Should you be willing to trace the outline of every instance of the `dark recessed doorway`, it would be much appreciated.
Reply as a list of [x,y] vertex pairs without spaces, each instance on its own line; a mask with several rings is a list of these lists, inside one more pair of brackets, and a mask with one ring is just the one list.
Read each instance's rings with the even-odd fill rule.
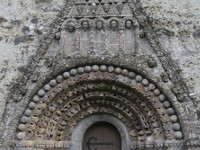
[[104,122],[101,122],[97,123],[88,128],[88,129],[86,132],[84,137],[83,150],[121,150],[121,137],[119,132],[117,128],[111,124],[109,123]]

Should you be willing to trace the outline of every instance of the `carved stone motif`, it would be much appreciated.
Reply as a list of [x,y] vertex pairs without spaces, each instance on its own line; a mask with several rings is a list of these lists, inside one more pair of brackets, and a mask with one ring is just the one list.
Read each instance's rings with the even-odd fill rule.
[[74,32],[75,30],[75,23],[73,22],[68,22],[66,28],[69,32]]
[[117,14],[122,15],[127,14],[125,15],[130,15],[131,13],[130,9],[126,9],[129,8],[126,1],[116,1],[118,0],[111,1],[107,1],[104,0],[100,1],[80,1],[75,2],[75,6],[78,12],[78,14],[77,14],[73,11],[70,13],[73,15],[85,16],[86,15],[98,15],[102,14],[111,15]]
[[[34,137],[39,140],[46,139],[56,139],[56,141],[70,140],[70,136],[73,132],[73,130],[78,122],[89,115],[95,113],[102,113],[111,114],[121,119],[128,126],[130,131],[134,130],[135,134],[130,133],[131,137],[135,141],[145,141],[149,138],[168,140],[175,139],[180,140],[183,136],[178,118],[175,111],[171,111],[168,109],[173,109],[171,104],[157,87],[144,77],[133,72],[123,68],[103,65],[94,65],[92,66],[86,66],[82,68],[74,68],[58,76],[50,81],[49,84],[45,84],[43,88],[39,90],[37,94],[29,104],[21,119],[21,121],[18,127],[19,132],[17,134],[18,139],[23,140],[33,140]],[[139,84],[143,86],[144,92],[139,88]],[[150,90],[149,86],[154,86],[154,90]],[[34,101],[39,98],[40,99],[36,104]],[[41,128],[45,123],[47,128]],[[137,92],[141,93],[143,96],[138,95]],[[117,84],[110,84],[110,82],[115,83]],[[114,74],[108,72],[115,72]],[[65,85],[69,85],[66,88]]]
[[104,24],[103,21],[99,20],[96,22],[96,29],[100,31],[101,30],[104,28]]
[[152,68],[156,67],[157,65],[157,63],[155,59],[151,57],[150,57],[148,61],[147,62],[149,67]]
[[144,38],[145,36],[145,32],[142,30],[139,31],[140,38]]
[[83,31],[85,31],[89,30],[90,26],[88,21],[85,21],[81,22],[81,23]]
[[133,21],[131,20],[126,20],[125,23],[125,27],[130,30],[133,26]]
[[[122,19],[112,17],[108,20],[103,18],[99,19],[92,19],[88,18],[86,19],[84,18],[80,20],[70,19],[66,19],[65,23],[63,24],[63,28],[69,32],[61,31],[61,37],[60,35],[61,45],[62,49],[68,57],[72,57],[94,55],[100,55],[98,54],[118,56],[124,55],[131,56],[135,55],[138,48],[138,42],[137,33],[138,31],[133,22],[133,18],[131,17],[126,18]],[[108,30],[108,32],[105,31]]]
[[[111,2],[107,1],[96,1],[94,2],[90,1],[86,1],[80,2],[76,1],[70,13],[65,18],[67,23],[65,28],[67,29],[68,33],[61,31],[61,36],[56,39],[61,39],[61,48],[64,52],[67,57],[73,58],[77,58],[78,56],[85,57],[97,55],[102,55],[107,56],[111,55],[117,57],[125,56],[129,57],[134,56],[139,46],[137,40],[139,40],[139,31],[137,28],[133,28],[136,21],[133,16],[129,7],[126,1],[116,1]],[[115,14],[120,14],[120,18],[118,15]],[[127,47],[123,46],[127,44]],[[125,31],[130,30],[132,31]]]
[[118,22],[119,21],[113,20],[110,22],[110,26],[111,30],[116,31],[118,28]]
[[[56,148],[61,149],[65,148],[69,150],[72,135],[75,128],[81,120],[93,114],[108,115],[112,115],[121,121],[126,127],[131,139],[130,143],[133,149],[165,149],[175,146],[181,148],[186,137],[195,137],[195,133],[199,133],[199,122],[184,127],[184,119],[189,120],[196,120],[196,113],[191,104],[183,108],[174,95],[168,90],[163,90],[160,83],[160,77],[155,79],[149,75],[148,78],[141,68],[133,70],[127,68],[119,67],[118,58],[129,58],[125,61],[134,60],[136,54],[140,56],[141,45],[141,41],[146,40],[145,33],[140,26],[132,13],[133,8],[130,1],[106,0],[78,0],[73,2],[69,10],[66,15],[58,19],[62,20],[56,28],[54,37],[57,41],[59,49],[64,57],[67,63],[63,64],[62,69],[50,69],[55,77],[51,79],[47,78],[48,83],[41,82],[36,85],[40,87],[44,84],[42,88],[37,90],[35,96],[31,95],[32,101],[26,96],[27,101],[20,105],[21,112],[17,112],[17,117],[19,120],[15,122],[13,126],[17,126],[15,131],[11,135],[16,132],[15,143],[27,147],[40,147],[52,149]],[[149,57],[147,62],[150,68],[158,67],[159,60]],[[104,64],[90,60],[90,56],[101,56]],[[186,94],[177,86],[172,91],[176,96]],[[47,65],[49,69],[54,64],[57,64],[58,58],[53,59]],[[116,58],[117,62],[111,63],[106,61],[105,57]],[[167,77],[162,73],[161,78],[164,82],[169,82],[168,73]],[[51,41],[47,38],[43,44],[43,48],[48,46]],[[79,58],[86,58],[88,61],[83,65]],[[159,50],[159,56],[164,56],[163,52]],[[66,60],[69,58],[74,60],[70,63]],[[77,67],[74,67],[74,61],[77,61]],[[63,69],[67,66],[68,69],[64,72]],[[165,66],[165,61],[160,62]],[[19,101],[24,97],[19,96]],[[186,130],[191,134],[186,135]],[[118,125],[114,121],[112,125]],[[169,76],[171,81],[173,76]],[[121,64],[125,66],[126,62]],[[189,128],[191,125],[194,129]],[[62,66],[59,63],[58,67]],[[189,119],[184,116],[189,116]],[[187,142],[191,145],[192,142]]]
[[164,82],[168,82],[169,80],[169,78],[167,74],[166,73],[162,73],[161,76],[161,77],[163,81]]
[[108,13],[110,9],[110,5],[106,3],[103,5],[104,12],[107,13]]

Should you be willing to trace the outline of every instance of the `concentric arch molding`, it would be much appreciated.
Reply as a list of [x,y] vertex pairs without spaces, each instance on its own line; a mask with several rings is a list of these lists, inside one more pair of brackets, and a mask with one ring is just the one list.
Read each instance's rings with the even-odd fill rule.
[[184,137],[179,109],[176,108],[176,99],[164,94],[158,86],[149,79],[135,71],[117,66],[107,65],[97,65],[88,65],[71,68],[51,80],[43,86],[26,106],[17,126],[15,138],[18,145],[36,147],[40,145],[39,141],[43,141],[42,144],[48,147],[55,146],[55,142],[60,143],[60,147],[65,146],[70,148],[71,136],[76,126],[82,119],[94,114],[106,114],[114,116],[123,122],[126,126],[132,141],[131,146],[149,143],[153,145],[158,144],[157,141],[161,141],[160,145],[162,146],[166,141],[181,141]]
[[70,148],[75,150],[76,149],[82,150],[82,143],[72,142],[75,141],[82,141],[85,133],[88,128],[89,127],[93,124],[99,122],[106,122],[115,125],[116,127],[119,131],[121,135],[122,139],[122,150],[131,150],[131,139],[128,132],[127,127],[117,118],[111,115],[103,114],[95,114],[90,116],[89,116],[85,118],[81,121],[78,124],[74,130],[74,131],[72,135],[71,141],[72,141]]

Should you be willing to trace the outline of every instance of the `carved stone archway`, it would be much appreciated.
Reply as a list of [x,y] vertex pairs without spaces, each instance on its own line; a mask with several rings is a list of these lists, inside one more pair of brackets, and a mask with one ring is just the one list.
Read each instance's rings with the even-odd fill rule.
[[[187,127],[190,122],[195,120],[184,111],[183,105],[190,104],[192,110],[193,104],[187,95],[188,94],[176,69],[170,58],[159,43],[151,37],[152,35],[150,25],[145,26],[150,31],[145,34],[143,28],[147,20],[143,20],[146,16],[138,13],[140,9],[136,2],[132,0],[87,0],[75,1],[71,0],[67,1],[66,10],[63,10],[62,15],[53,23],[51,32],[42,41],[38,51],[33,59],[36,62],[32,62],[26,67],[29,74],[24,73],[23,80],[22,89],[16,89],[14,97],[17,101],[13,103],[16,109],[9,119],[5,121],[9,126],[4,133],[6,142],[10,145],[26,149],[28,147],[32,148],[51,149],[67,149],[69,150],[74,141],[74,135],[78,129],[83,128],[87,118],[95,117],[105,121],[102,117],[106,115],[121,132],[124,136],[126,140],[124,149],[169,149],[177,146],[177,149],[182,149],[185,139],[189,139],[192,134],[195,130],[191,131]],[[140,22],[138,21],[137,14],[142,16]],[[196,116],[195,110],[191,116]]]
[[77,141],[83,141],[83,138],[85,133],[88,128],[89,127],[93,124],[100,122],[107,122],[113,125],[117,128],[120,133],[122,141],[122,150],[130,150],[131,146],[131,139],[128,131],[126,125],[117,118],[111,115],[103,114],[96,114],[89,116],[80,121],[76,127],[73,132],[71,141],[72,141],[71,145],[70,150],[74,150],[77,149],[82,150],[82,142],[74,142]]
[[46,84],[37,93],[27,105],[18,125],[16,137],[26,145],[26,143],[33,144],[32,146],[38,146],[42,145],[50,148],[55,145],[59,148],[64,147],[69,148],[71,141],[71,136],[78,123],[87,116],[98,113],[104,113],[112,115],[123,121],[126,126],[132,141],[131,144],[133,148],[144,147],[162,147],[168,145],[165,141],[179,143],[183,138],[182,128],[179,116],[177,115],[179,110],[174,107],[174,101],[169,100],[167,96],[149,79],[133,71],[123,68],[115,66],[97,65],[87,65],[71,69],[57,76]]

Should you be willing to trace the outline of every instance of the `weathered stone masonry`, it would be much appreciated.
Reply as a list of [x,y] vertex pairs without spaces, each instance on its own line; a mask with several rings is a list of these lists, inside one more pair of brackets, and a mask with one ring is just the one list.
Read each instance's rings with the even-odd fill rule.
[[[83,149],[80,140],[84,135],[84,131],[91,125],[99,120],[111,123],[118,128],[123,140],[122,150],[135,149],[192,149],[199,148],[199,140],[200,134],[199,130],[198,101],[192,93],[181,73],[180,65],[175,62],[171,52],[169,50],[170,46],[165,47],[166,42],[177,33],[170,31],[168,32],[165,25],[156,26],[156,21],[146,11],[143,2],[131,0],[112,0],[108,1],[102,0],[79,0],[75,1],[67,1],[60,13],[50,26],[49,30],[39,42],[38,48],[29,59],[28,63],[22,67],[19,67],[20,74],[14,82],[10,83],[7,94],[7,101],[0,126],[1,144],[0,148],[5,149],[67,149],[72,150],[77,149]],[[33,40],[30,32],[30,28],[22,28],[29,32],[29,36],[18,37],[14,41],[15,45]],[[34,1],[38,5],[45,5],[55,3],[52,1]],[[37,18],[31,20],[32,23],[39,23]],[[40,31],[35,29],[34,32],[38,34],[44,34]],[[184,37],[183,33],[179,33],[181,37]],[[4,18],[1,22],[7,22]],[[197,31],[194,36],[197,37]]]

